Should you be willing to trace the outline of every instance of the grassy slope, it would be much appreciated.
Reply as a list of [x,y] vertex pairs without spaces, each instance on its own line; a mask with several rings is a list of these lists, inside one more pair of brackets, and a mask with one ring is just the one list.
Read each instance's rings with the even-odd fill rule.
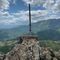
[[49,47],[53,49],[55,51],[59,51],[60,49],[60,41],[54,41],[50,40],[46,41],[45,39],[45,41],[43,40],[41,41],[40,39],[40,46],[45,47]]
[[[56,41],[50,40],[46,41],[48,40],[40,40],[40,46],[43,47],[49,47],[56,51],[60,50],[60,41]],[[0,52],[2,53],[6,53],[10,51],[15,45],[15,43],[18,41],[14,41],[10,40],[12,41],[3,41],[5,42],[0,41],[1,45],[0,43]]]
[[0,41],[0,52],[2,53],[6,53],[10,51],[14,46],[17,41],[16,40],[12,40],[10,41]]

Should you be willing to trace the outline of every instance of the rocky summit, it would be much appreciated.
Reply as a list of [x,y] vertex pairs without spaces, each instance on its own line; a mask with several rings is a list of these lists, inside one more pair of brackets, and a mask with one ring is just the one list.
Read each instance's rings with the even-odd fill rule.
[[40,47],[39,42],[36,36],[24,36],[20,37],[21,41],[20,39],[21,43],[22,44],[16,44],[16,46],[9,52],[5,55],[0,55],[0,60],[60,60],[60,53],[58,52],[54,52],[52,49],[48,48]]

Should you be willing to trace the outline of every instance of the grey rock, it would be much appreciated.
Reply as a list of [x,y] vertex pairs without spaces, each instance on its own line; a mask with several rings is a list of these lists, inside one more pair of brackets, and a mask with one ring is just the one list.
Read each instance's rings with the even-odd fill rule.
[[[6,55],[3,55],[3,56],[2,55],[0,56],[0,60],[60,60],[60,53],[59,52],[55,52],[52,49],[47,47],[47,48],[41,47],[39,46],[39,41],[35,37],[28,36],[28,37],[25,36],[25,37],[22,37],[23,42],[21,44],[17,44],[11,51],[6,54]],[[2,56],[2,57],[1,57]]]

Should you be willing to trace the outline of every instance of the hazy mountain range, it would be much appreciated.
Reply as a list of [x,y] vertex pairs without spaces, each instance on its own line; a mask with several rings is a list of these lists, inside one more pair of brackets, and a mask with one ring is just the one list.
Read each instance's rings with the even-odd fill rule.
[[[49,19],[51,20],[46,20],[35,23],[32,24],[32,32],[36,33],[39,37],[40,39],[49,40],[60,40],[60,19]],[[28,30],[28,26],[27,25],[25,26],[19,26],[15,28],[9,29],[0,29],[0,40],[4,40],[9,39],[7,40],[11,39],[14,39],[24,34],[25,32],[26,34]]]

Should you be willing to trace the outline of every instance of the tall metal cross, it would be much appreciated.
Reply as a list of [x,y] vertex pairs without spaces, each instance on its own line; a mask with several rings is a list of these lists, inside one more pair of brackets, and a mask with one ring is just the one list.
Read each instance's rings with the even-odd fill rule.
[[29,3],[29,30],[30,34],[32,30],[31,27],[31,7]]

